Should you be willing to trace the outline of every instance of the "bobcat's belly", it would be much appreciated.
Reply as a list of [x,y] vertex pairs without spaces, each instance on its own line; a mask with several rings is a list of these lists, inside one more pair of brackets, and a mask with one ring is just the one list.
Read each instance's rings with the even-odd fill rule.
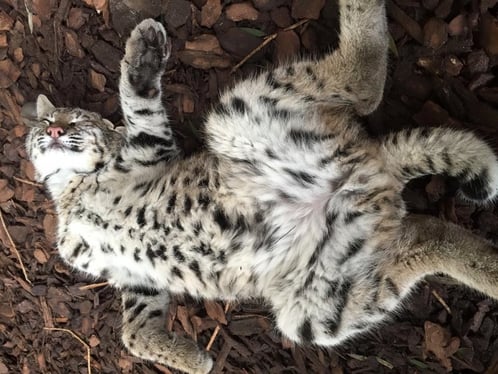
[[169,235],[168,239],[157,232],[145,230],[141,232],[137,231],[134,238],[130,238],[129,230],[122,229],[111,233],[106,229],[81,221],[72,221],[65,231],[62,225],[60,231],[65,239],[59,245],[60,254],[71,266],[92,276],[106,279],[115,287],[127,287],[138,286],[162,289],[167,289],[172,293],[186,293],[195,297],[220,298],[230,299],[244,295],[249,296],[253,294],[253,288],[249,286],[252,277],[251,264],[252,258],[249,247],[235,254],[228,253],[219,253],[208,246],[200,246],[181,237],[173,238]]

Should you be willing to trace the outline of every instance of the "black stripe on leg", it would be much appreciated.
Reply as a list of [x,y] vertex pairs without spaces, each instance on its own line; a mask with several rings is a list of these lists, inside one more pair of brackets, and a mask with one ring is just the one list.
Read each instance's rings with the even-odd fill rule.
[[341,323],[342,319],[342,315],[348,301],[350,291],[353,285],[351,279],[344,279],[340,285],[337,289],[333,298],[336,308],[335,313],[333,317],[325,321],[325,325],[327,330],[327,333],[331,335],[335,335]]
[[146,307],[147,305],[144,303],[140,303],[132,312],[130,317],[128,321],[128,323],[132,323]]
[[386,278],[384,282],[385,286],[385,288],[391,292],[396,298],[399,298],[400,294],[398,287],[396,285],[391,278]]
[[352,241],[348,246],[346,253],[343,258],[342,258],[338,261],[339,265],[343,264],[358,253],[363,247],[366,239],[358,238]]
[[149,296],[151,297],[159,295],[160,292],[156,289],[151,287],[141,286],[133,286],[131,287],[126,287],[124,290],[127,292],[137,294],[143,296]]
[[132,308],[137,302],[137,298],[133,297],[129,298],[124,302],[124,310]]
[[154,310],[150,312],[149,313],[148,317],[149,319],[157,317],[161,317],[163,315],[163,311],[161,309],[157,309],[155,310]]
[[490,182],[489,173],[487,169],[483,169],[480,173],[468,182],[462,184],[461,189],[465,196],[472,199],[477,200],[484,200],[488,198],[492,192],[489,187]]
[[157,145],[164,145],[167,147],[171,147],[171,141],[154,135],[148,134],[144,132],[141,132],[137,135],[130,138],[129,145],[136,147],[153,147]]
[[314,335],[312,330],[312,326],[311,322],[309,318],[306,318],[301,326],[300,325],[299,331],[299,335],[301,338],[302,342],[307,343],[309,343],[313,341]]
[[306,172],[301,171],[297,171],[286,168],[284,168],[284,171],[288,173],[294,180],[302,185],[311,184],[313,184],[315,180],[315,177]]
[[224,210],[220,207],[219,207],[214,211],[213,216],[214,221],[218,224],[218,225],[222,231],[224,231],[230,228],[231,224],[229,219]]

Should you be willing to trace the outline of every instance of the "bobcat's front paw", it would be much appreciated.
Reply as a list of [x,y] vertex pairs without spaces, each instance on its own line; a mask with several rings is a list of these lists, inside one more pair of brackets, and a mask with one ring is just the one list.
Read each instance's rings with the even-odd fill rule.
[[154,97],[159,91],[160,78],[163,73],[170,50],[165,29],[161,24],[151,19],[146,19],[136,26],[126,44],[125,55],[122,64],[122,74],[127,74],[129,83],[138,95],[144,97]]

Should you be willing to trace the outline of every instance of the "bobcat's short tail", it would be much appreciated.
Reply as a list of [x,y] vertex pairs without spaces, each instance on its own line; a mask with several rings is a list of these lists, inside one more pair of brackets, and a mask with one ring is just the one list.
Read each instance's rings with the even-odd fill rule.
[[461,191],[466,198],[474,201],[485,202],[493,200],[498,193],[498,159],[489,146],[483,141],[477,138],[473,133],[445,128],[417,128],[390,134],[383,139],[381,149],[390,168],[396,172],[401,180],[406,181],[421,176],[431,174],[441,174],[454,177],[459,181]]

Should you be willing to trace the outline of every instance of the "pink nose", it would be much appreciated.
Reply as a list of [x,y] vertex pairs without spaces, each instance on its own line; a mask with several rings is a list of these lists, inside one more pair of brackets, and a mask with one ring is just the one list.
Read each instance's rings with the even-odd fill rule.
[[50,136],[54,138],[58,138],[59,137],[65,133],[64,129],[61,127],[55,127],[51,126],[46,129],[46,133]]

